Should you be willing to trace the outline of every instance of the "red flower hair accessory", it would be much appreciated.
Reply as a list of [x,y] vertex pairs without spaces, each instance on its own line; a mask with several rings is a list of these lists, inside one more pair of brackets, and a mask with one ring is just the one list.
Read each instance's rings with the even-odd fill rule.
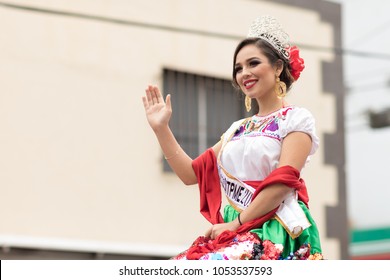
[[290,58],[291,74],[295,81],[300,77],[300,73],[302,72],[305,67],[303,57],[302,59],[299,55],[299,50],[296,46],[292,46],[289,51],[290,53]]

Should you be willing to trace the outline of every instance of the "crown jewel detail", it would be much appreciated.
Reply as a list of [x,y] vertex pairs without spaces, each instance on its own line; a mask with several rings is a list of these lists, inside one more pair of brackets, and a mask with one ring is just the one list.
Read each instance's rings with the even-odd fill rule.
[[253,22],[250,27],[247,37],[250,38],[260,38],[264,40],[273,46],[282,56],[288,60],[290,56],[289,48],[290,50],[289,35],[282,29],[281,25],[274,17],[267,15],[256,18]]
[[281,25],[274,17],[267,15],[256,18],[254,21],[253,21],[248,33],[247,38],[259,38],[264,40],[269,43],[272,47],[288,61],[291,67],[291,74],[295,81],[299,78],[301,73],[305,67],[304,63],[304,59],[300,57],[299,53],[299,49],[295,46],[291,46],[289,40],[289,35],[283,30]]

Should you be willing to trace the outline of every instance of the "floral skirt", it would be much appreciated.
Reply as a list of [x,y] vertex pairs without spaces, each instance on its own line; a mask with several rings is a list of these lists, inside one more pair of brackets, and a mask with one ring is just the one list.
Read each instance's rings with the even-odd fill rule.
[[[239,234],[231,232],[224,232],[214,240],[200,236],[196,239],[188,249],[172,258],[174,260],[190,260],[194,259],[201,260],[322,260],[323,258],[318,230],[315,222],[304,203],[299,202],[301,207],[304,211],[311,225],[311,226],[303,231],[297,238],[293,239],[276,219],[271,219],[263,224],[260,228],[257,228],[245,233]],[[238,212],[228,204],[224,210],[224,221],[229,222],[237,218]]]

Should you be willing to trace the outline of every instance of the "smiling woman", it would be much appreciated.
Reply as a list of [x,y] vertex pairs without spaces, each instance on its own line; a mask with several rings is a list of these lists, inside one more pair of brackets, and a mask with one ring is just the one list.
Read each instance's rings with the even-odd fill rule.
[[[148,122],[155,133],[167,161],[172,169],[186,185],[198,184],[201,198],[201,213],[213,225],[185,251],[177,255],[172,259],[195,259],[200,260],[227,259],[323,259],[317,226],[309,211],[308,194],[304,180],[300,176],[301,171],[318,148],[319,141],[315,129],[315,121],[312,115],[307,109],[287,104],[284,99],[291,86],[299,77],[304,65],[297,48],[290,46],[288,37],[274,17],[265,16],[257,18],[251,27],[247,38],[238,44],[233,57],[233,84],[245,94],[247,109],[249,113],[253,102],[257,109],[253,116],[235,121],[221,137],[220,141],[195,159],[190,158],[180,146],[169,127],[172,110],[170,94],[164,100],[158,87],[152,86],[147,87],[143,102]],[[222,189],[229,203],[220,214]]]

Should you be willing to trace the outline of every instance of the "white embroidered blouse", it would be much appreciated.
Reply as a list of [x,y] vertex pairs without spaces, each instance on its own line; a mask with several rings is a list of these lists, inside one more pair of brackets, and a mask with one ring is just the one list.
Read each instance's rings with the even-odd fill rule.
[[266,116],[261,117],[257,115],[234,122],[221,138],[224,146],[220,160],[226,171],[243,181],[248,180],[262,180],[270,174],[277,167],[281,151],[283,139],[291,132],[298,131],[306,133],[311,137],[312,141],[311,151],[306,163],[310,160],[310,156],[314,154],[318,147],[319,143],[319,139],[316,134],[315,127],[315,120],[313,116],[307,109],[294,106],[287,106]]

